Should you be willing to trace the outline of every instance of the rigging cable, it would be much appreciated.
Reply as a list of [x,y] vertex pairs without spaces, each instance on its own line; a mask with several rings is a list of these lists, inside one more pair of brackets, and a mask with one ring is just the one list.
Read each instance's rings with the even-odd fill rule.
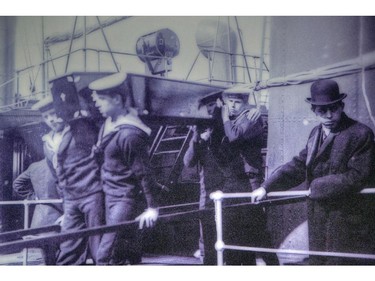
[[366,89],[366,76],[365,69],[363,61],[363,56],[364,32],[364,18],[360,16],[360,32],[359,37],[360,35],[359,42],[359,49],[361,64],[361,82],[362,94],[371,120],[374,126],[375,126],[375,119],[369,100]]

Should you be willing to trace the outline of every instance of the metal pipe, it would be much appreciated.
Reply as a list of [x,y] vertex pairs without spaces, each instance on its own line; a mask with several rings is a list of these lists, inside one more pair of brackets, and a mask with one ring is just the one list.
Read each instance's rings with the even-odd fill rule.
[[32,204],[46,204],[59,203],[63,203],[63,200],[61,199],[44,199],[40,200],[23,200],[5,201],[0,201],[0,205],[14,205],[27,204],[31,205]]
[[371,259],[375,260],[375,255],[369,254],[357,254],[353,253],[337,252],[314,251],[299,250],[283,249],[273,249],[267,248],[249,247],[241,246],[229,245],[225,245],[224,247],[225,249],[246,251],[259,252],[282,254],[294,254],[305,255],[326,256],[335,257],[354,258],[367,259]]
[[97,16],[96,18],[100,27],[102,34],[108,49],[109,50],[113,61],[116,68],[117,72],[119,72],[119,69],[115,60],[113,53],[110,48],[109,43],[104,32],[104,30],[101,24],[99,17]]
[[244,59],[245,64],[247,69],[247,72],[250,84],[252,82],[249,69],[248,68],[248,63],[245,55],[245,51],[244,47],[241,33],[238,22],[237,17],[234,17],[235,19],[236,24],[239,37],[241,46]]
[[[24,203],[24,230],[27,230],[29,227],[29,203],[28,205],[27,200],[25,200]],[[23,265],[27,265],[28,253],[28,248],[25,248],[23,251]]]
[[217,240],[215,244],[215,248],[217,252],[217,264],[220,266],[224,265],[223,258],[223,253],[225,246],[223,239],[223,235],[222,216],[222,202],[223,196],[222,198],[223,193],[221,191],[217,191],[215,192],[210,194],[210,199],[214,200],[215,208],[215,216],[216,226],[217,236]]
[[[53,37],[49,37],[45,39],[45,45],[49,46],[55,44],[63,42],[70,40],[70,33],[69,33]],[[131,16],[122,16],[120,17],[112,17],[102,23],[102,27],[107,27],[114,24],[126,19],[131,18]],[[88,28],[86,33],[87,35],[100,29],[100,27],[99,26],[96,26]],[[74,39],[77,39],[83,35],[83,32],[78,30],[74,35]]]
[[72,33],[70,43],[68,55],[66,64],[65,69],[65,73],[66,73],[68,68],[70,57],[72,46],[74,38],[75,28],[76,30],[76,25],[78,17],[76,15],[75,19]]
[[263,18],[262,34],[261,49],[260,62],[259,77],[259,81],[262,81],[263,77],[263,72],[264,56],[265,40],[266,34],[266,30],[267,18],[265,15]]

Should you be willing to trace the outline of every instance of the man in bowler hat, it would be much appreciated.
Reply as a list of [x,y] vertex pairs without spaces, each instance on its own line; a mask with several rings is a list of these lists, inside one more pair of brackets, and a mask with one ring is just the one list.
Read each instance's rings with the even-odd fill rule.
[[[253,199],[257,201],[265,198],[267,192],[279,189],[288,189],[304,183],[309,191],[307,203],[308,212],[309,246],[310,251],[370,253],[374,247],[368,247],[369,243],[374,245],[374,223],[366,222],[370,210],[364,198],[358,193],[369,180],[370,176],[374,171],[375,160],[374,135],[371,129],[365,125],[350,118],[344,112],[344,100],[347,95],[339,92],[339,87],[336,81],[328,79],[315,81],[311,86],[311,96],[305,100],[311,105],[311,110],[315,113],[320,124],[311,131],[305,148],[289,162],[280,167],[264,182],[260,188],[253,192]],[[374,261],[315,255],[310,255],[309,264],[314,265],[365,264],[374,262]]]

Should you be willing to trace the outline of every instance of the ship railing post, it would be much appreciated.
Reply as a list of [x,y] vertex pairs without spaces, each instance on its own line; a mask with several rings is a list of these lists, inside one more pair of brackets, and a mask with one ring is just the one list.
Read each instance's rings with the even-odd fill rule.
[[215,220],[216,224],[217,240],[215,244],[215,248],[217,252],[217,264],[220,266],[224,265],[223,258],[224,247],[225,245],[223,241],[223,237],[222,208],[223,193],[221,191],[217,191],[210,194],[210,199],[214,200],[215,208]]

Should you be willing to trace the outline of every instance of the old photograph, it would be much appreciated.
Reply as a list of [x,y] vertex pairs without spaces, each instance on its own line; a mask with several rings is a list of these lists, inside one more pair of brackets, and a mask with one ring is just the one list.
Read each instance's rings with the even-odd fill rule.
[[258,266],[375,265],[375,16],[156,16],[14,16],[0,16],[0,266],[24,265],[161,266]]

